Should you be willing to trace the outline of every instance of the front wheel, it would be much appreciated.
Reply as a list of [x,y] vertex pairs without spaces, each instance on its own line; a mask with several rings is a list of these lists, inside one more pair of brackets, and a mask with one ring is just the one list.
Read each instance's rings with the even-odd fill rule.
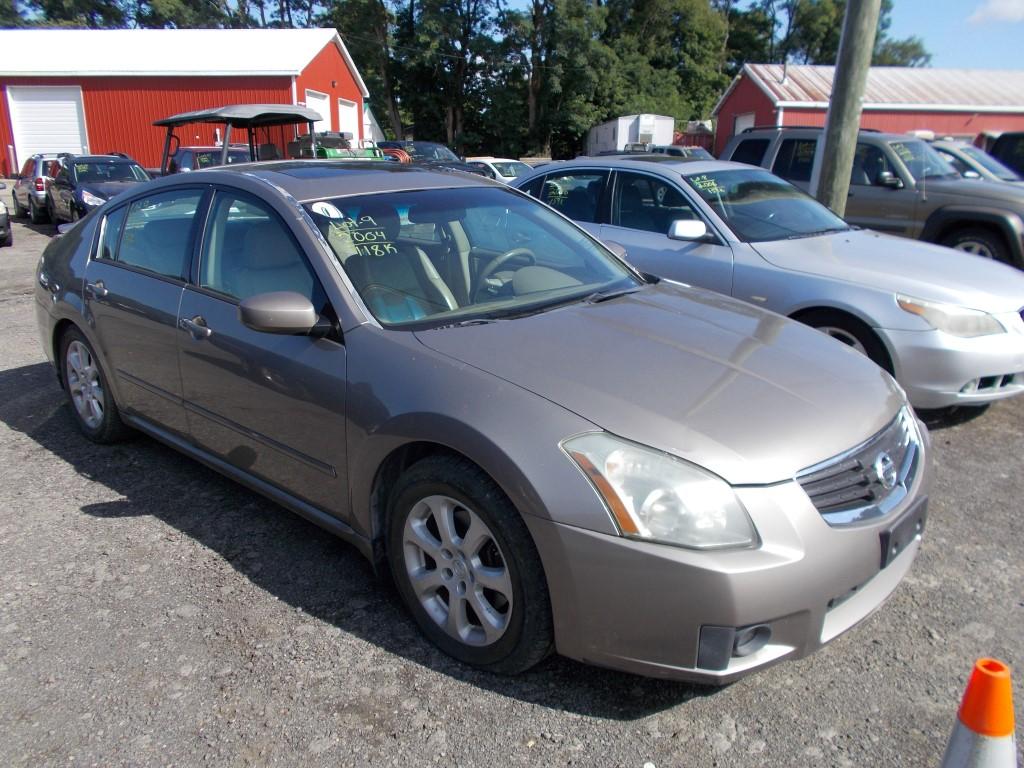
[[832,310],[816,310],[797,317],[802,322],[824,333],[864,355],[877,365],[893,375],[894,367],[885,346],[869,326],[856,318],[841,312]]
[[76,423],[85,436],[100,444],[118,442],[130,434],[129,428],[122,422],[118,409],[108,385],[106,376],[94,351],[87,339],[77,328],[70,328],[61,338],[61,372],[65,390],[71,404]]
[[515,674],[533,667],[551,651],[553,634],[549,593],[539,555],[522,518],[504,494],[484,472],[466,459],[445,456],[427,458],[415,464],[399,479],[390,496],[388,523],[388,562],[399,593],[422,631],[445,653],[465,663],[499,673]]

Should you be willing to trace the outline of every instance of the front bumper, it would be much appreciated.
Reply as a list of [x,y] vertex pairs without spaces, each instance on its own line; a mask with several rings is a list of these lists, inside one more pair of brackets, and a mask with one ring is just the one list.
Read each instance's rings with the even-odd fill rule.
[[[701,552],[612,536],[530,517],[526,520],[541,553],[551,594],[558,652],[584,662],[648,676],[718,684],[726,683],[779,661],[806,656],[865,618],[885,601],[910,568],[921,542],[918,534],[882,569],[880,536],[899,518],[923,504],[927,470],[923,471],[905,503],[887,517],[859,526],[830,528],[796,482],[764,487],[736,489],[763,541],[757,549],[722,552]],[[723,664],[701,666],[709,658],[701,648],[702,628],[739,628],[766,623],[772,629],[769,642],[750,655],[731,657]]]
[[940,408],[959,405],[979,405],[1021,394],[1024,390],[1024,328],[1019,317],[1008,315],[998,317],[1013,329],[1005,333],[972,338],[960,338],[937,331],[903,331],[881,330],[893,354],[896,377],[905,390],[912,405],[917,408]]

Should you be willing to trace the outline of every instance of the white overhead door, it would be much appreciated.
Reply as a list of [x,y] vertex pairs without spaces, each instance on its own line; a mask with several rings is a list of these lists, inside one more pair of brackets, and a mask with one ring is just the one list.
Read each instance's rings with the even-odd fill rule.
[[88,152],[88,145],[81,89],[76,86],[6,86],[7,98],[19,168],[32,154],[43,153],[70,152],[80,154]]
[[305,94],[306,106],[317,111],[323,119],[314,123],[314,130],[318,132],[333,130],[331,116],[329,95],[310,90],[306,90]]
[[352,137],[352,146],[356,146],[359,141],[359,116],[357,104],[355,102],[339,98],[338,100],[339,116],[339,132],[346,133],[350,133]]

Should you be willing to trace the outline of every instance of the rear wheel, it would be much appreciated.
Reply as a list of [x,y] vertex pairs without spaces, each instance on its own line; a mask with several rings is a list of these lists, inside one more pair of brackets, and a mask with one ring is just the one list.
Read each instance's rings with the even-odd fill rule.
[[415,464],[399,479],[390,495],[388,527],[388,562],[398,590],[421,630],[444,652],[465,663],[508,675],[524,671],[542,660],[552,650],[552,626],[550,600],[539,555],[519,513],[492,480],[469,460],[448,456],[427,458]]
[[942,244],[960,251],[988,259],[1005,262],[1009,262],[1009,254],[1003,239],[996,233],[988,229],[975,227],[958,230],[953,232],[944,239]]
[[61,371],[65,390],[68,396],[77,425],[86,437],[97,443],[111,443],[120,441],[130,435],[130,430],[122,421],[104,372],[89,342],[77,328],[69,328],[61,338]]
[[41,209],[35,201],[31,194],[29,197],[29,211],[30,219],[33,224],[41,224],[45,222],[47,218],[47,209]]
[[887,350],[873,330],[859,319],[835,310],[815,310],[799,316],[796,319],[826,334],[866,356],[880,367],[893,374],[894,368]]
[[15,218],[23,218],[26,214],[26,209],[21,206],[17,198],[16,194],[12,192],[12,216]]

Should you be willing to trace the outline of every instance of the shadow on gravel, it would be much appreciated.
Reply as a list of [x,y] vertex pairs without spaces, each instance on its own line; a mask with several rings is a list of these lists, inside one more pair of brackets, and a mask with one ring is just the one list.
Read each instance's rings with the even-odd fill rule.
[[51,367],[47,363],[0,371],[0,419],[12,429],[24,434],[89,480],[102,484],[124,498],[116,501],[86,505],[81,511],[94,517],[112,519],[152,515],[220,555],[251,582],[290,605],[398,656],[478,687],[534,704],[596,717],[623,720],[637,719],[712,693],[717,689],[643,678],[590,667],[557,656],[526,674],[511,678],[476,671],[445,656],[422,637],[389,583],[376,577],[368,562],[354,549],[297,516],[153,440],[143,437],[117,446],[98,446],[87,441],[77,430]]
[[916,409],[917,415],[926,425],[932,431],[958,426],[973,421],[987,412],[990,405],[986,404],[981,406],[966,406],[927,410],[923,409]]

